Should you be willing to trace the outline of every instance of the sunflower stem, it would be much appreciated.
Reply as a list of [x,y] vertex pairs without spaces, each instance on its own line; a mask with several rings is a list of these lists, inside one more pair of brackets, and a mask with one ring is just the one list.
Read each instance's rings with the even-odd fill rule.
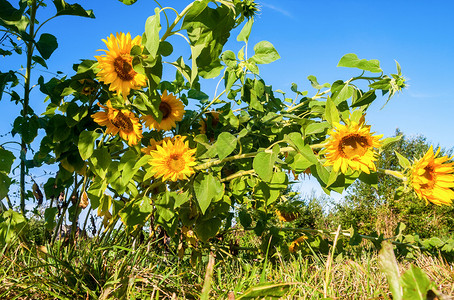
[[377,169],[377,171],[383,174],[389,175],[394,177],[403,181],[407,181],[407,179],[401,172],[392,170],[384,169]]
[[174,21],[167,29],[163,36],[162,36],[160,41],[162,42],[163,41],[168,37],[173,34],[172,31],[175,27],[185,15],[193,5],[195,3],[192,3],[190,4],[184,8],[182,12],[178,14]]

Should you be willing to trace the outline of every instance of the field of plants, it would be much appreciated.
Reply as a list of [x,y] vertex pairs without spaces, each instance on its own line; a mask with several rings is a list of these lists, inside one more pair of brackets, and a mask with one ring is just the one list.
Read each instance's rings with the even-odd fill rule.
[[[308,75],[309,92],[292,83],[291,94],[269,84],[259,69],[282,58],[270,41],[249,44],[252,28],[261,6],[253,0],[190,0],[182,10],[159,4],[146,20],[143,35],[132,36],[126,24],[123,32],[113,32],[102,40],[104,47],[93,57],[70,63],[74,71],[69,74],[54,70],[38,77],[37,68],[48,69],[48,60],[60,49],[56,37],[51,32],[53,19],[66,17],[95,18],[96,12],[62,0],[0,0],[0,101],[15,103],[20,112],[1,136],[0,157],[0,299],[451,299],[454,295],[454,208],[454,163],[451,150],[431,145],[424,136],[408,137],[399,130],[389,138],[375,132],[365,115],[373,102],[385,107],[397,93],[404,93],[408,84],[397,61],[394,70],[382,70],[379,61],[348,53],[339,58],[337,67],[353,69],[357,75],[321,84],[314,75]],[[330,203],[328,197],[296,193],[294,184],[307,178],[313,178],[328,196],[332,191],[344,195],[342,202]],[[54,9],[50,19],[38,19],[40,10]],[[227,40],[235,39],[242,46],[234,50],[226,49]],[[206,79],[217,83],[213,93],[204,89]],[[120,0],[126,6],[141,5],[134,0]],[[9,70],[4,68],[19,60],[20,64]],[[40,112],[37,103],[46,107]]]

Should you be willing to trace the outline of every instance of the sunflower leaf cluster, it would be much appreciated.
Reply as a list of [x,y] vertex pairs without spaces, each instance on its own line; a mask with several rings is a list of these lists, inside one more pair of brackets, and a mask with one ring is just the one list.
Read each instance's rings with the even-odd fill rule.
[[[46,199],[53,199],[77,182],[73,192],[83,191],[84,197],[103,219],[107,231],[112,230],[119,221],[131,232],[147,224],[154,235],[163,230],[178,244],[179,253],[189,246],[176,237],[191,231],[191,248],[219,239],[234,226],[238,211],[242,212],[241,223],[264,239],[278,230],[273,219],[279,207],[286,207],[288,187],[301,175],[313,176],[327,193],[336,192],[340,193],[357,180],[376,186],[378,169],[375,164],[381,147],[393,141],[373,132],[364,115],[373,101],[380,101],[379,95],[393,95],[406,86],[399,64],[397,74],[385,75],[377,60],[360,59],[354,54],[345,54],[337,66],[357,69],[359,75],[349,79],[320,84],[315,76],[308,75],[308,91],[301,90],[295,83],[287,93],[275,88],[259,76],[260,68],[281,58],[271,41],[262,41],[247,48],[258,5],[252,0],[203,0],[189,3],[176,17],[172,8],[157,8],[145,22],[145,32],[136,38],[126,31],[114,33],[103,39],[105,47],[100,54],[74,65],[73,77],[53,78],[47,82],[40,78],[40,89],[51,100],[41,121],[47,132],[35,157],[36,164],[58,163],[59,172],[44,185]],[[412,168],[411,182],[417,192],[430,201],[447,204],[452,192],[452,163],[431,157],[424,158]],[[442,200],[421,192],[426,190],[429,164],[438,180],[435,185],[448,190]],[[236,38],[238,50],[225,49],[226,42],[233,39],[232,30],[241,24],[242,29]],[[203,89],[206,79],[218,79],[218,85],[213,95]],[[174,47],[172,38],[182,37],[188,42],[186,50]],[[288,211],[289,220],[299,213]]]

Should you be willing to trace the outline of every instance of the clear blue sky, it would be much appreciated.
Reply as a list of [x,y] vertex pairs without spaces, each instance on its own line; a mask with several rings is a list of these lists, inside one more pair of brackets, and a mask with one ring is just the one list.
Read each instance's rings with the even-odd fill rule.
[[[387,74],[396,72],[394,59],[400,63],[404,75],[408,80],[409,88],[393,98],[384,109],[380,110],[386,99],[378,99],[367,114],[367,121],[377,133],[391,136],[398,127],[408,136],[423,134],[434,144],[449,148],[454,147],[454,136],[451,131],[454,126],[454,98],[450,90],[454,77],[452,73],[454,69],[454,1],[349,1],[259,0],[261,11],[254,24],[250,40],[251,50],[253,45],[262,40],[269,40],[281,54],[281,59],[269,65],[261,67],[261,76],[276,89],[290,91],[291,82],[297,83],[300,90],[308,90],[310,96],[313,92],[307,79],[307,75],[315,75],[321,83],[334,81],[340,79],[346,80],[358,73],[349,69],[336,67],[339,60],[345,53],[356,53],[360,58],[379,59],[382,68]],[[45,25],[44,31],[56,35],[60,46],[48,62],[49,70],[53,72],[59,70],[72,75],[72,64],[83,58],[93,59],[97,49],[106,49],[102,39],[115,32],[130,32],[133,36],[142,34],[147,17],[153,14],[155,3],[150,0],[139,0],[133,6],[126,6],[117,0],[100,0],[92,1],[82,0],[78,2],[87,9],[93,9],[96,19],[92,19],[64,16],[51,21]],[[0,103],[3,108],[0,112],[0,135],[7,133],[18,110],[4,97]],[[18,70],[25,61],[11,61],[3,56],[0,60],[0,70],[4,72],[10,67]],[[32,104],[38,114],[44,111],[43,96],[38,92],[34,92]],[[163,6],[173,6],[179,11],[190,2],[181,0],[169,1],[161,0]],[[225,48],[237,52],[243,44],[236,42],[236,30]],[[49,5],[38,17],[53,14],[53,5]],[[39,75],[50,76],[39,67],[33,75],[35,82]],[[175,52],[183,55],[186,61],[190,58],[186,47],[181,53],[175,46]],[[212,90],[215,81],[210,80],[201,86]],[[0,137],[0,144],[10,137]],[[180,42],[182,38],[175,38],[170,41]],[[174,73],[173,67],[167,66],[170,72]]]

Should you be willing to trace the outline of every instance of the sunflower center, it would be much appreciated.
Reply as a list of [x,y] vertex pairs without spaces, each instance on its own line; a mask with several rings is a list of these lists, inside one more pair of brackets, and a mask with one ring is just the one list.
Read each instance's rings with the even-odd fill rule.
[[180,154],[172,154],[167,161],[167,165],[169,169],[175,172],[178,172],[182,171],[185,167],[185,162],[182,158]]
[[162,113],[163,115],[162,120],[167,119],[167,118],[170,114],[172,110],[170,105],[166,102],[161,101],[160,106],[159,104],[159,109]]
[[131,81],[134,77],[136,73],[134,70],[130,61],[130,59],[126,59],[121,56],[119,56],[115,58],[113,63],[115,71],[120,79],[124,81]]
[[363,156],[367,151],[370,145],[369,144],[367,138],[358,134],[352,134],[344,137],[339,145],[339,151],[343,157],[347,158],[351,158],[355,156]]
[[424,169],[425,171],[423,175],[422,176],[426,178],[429,182],[427,184],[423,184],[421,187],[425,189],[429,189],[433,187],[435,181],[434,178],[434,167],[431,165],[427,165]]
[[128,132],[132,132],[133,130],[133,125],[130,119],[121,112],[119,111],[115,117],[111,120],[111,123],[118,128],[124,131]]

